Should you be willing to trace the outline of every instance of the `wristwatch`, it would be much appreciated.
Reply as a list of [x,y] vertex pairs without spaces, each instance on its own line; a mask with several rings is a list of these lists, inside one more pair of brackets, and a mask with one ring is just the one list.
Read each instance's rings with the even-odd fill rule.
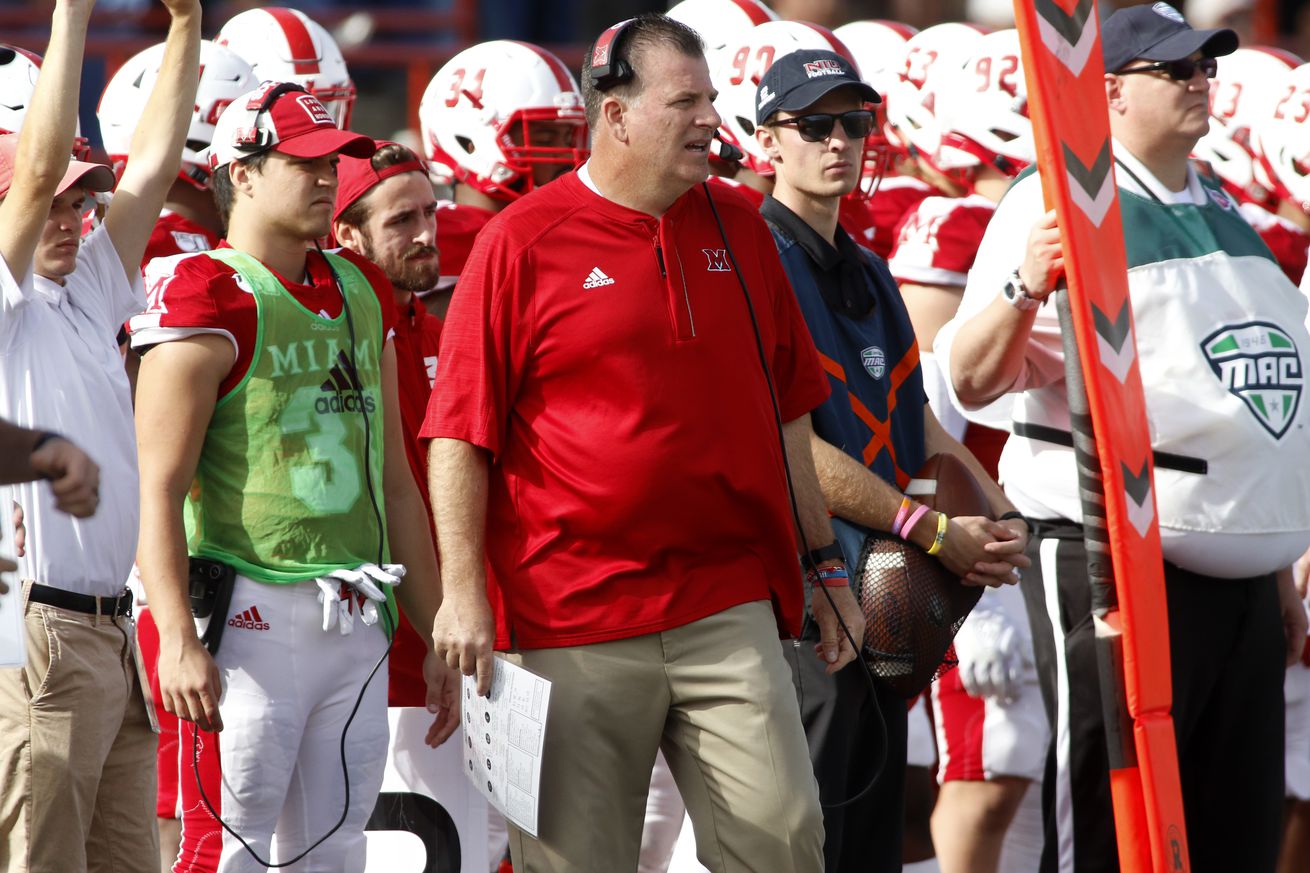
[[1039,307],[1042,301],[1030,295],[1020,276],[1017,269],[1008,276],[1003,289],[1003,295],[1006,301],[1020,311],[1028,311]]
[[844,556],[839,544],[835,540],[832,544],[815,549],[809,551],[808,556],[812,566],[816,567],[821,563],[832,561],[844,561]]

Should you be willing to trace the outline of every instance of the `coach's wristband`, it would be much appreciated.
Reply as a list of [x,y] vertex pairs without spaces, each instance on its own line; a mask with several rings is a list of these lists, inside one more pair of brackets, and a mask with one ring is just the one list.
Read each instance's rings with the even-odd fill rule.
[[937,528],[933,544],[927,549],[927,554],[932,555],[937,555],[941,550],[944,544],[949,520],[946,514],[939,512],[937,519]]
[[849,587],[849,575],[845,567],[841,567],[827,568],[819,570],[816,575],[818,584],[827,588],[838,588]]

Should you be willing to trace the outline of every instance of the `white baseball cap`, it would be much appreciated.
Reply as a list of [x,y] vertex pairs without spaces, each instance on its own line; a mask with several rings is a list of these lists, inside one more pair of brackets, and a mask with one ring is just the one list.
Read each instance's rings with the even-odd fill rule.
[[256,90],[239,97],[224,109],[217,122],[207,159],[211,171],[231,162],[269,151],[276,151],[300,158],[316,158],[335,153],[361,158],[371,157],[376,148],[374,140],[364,135],[341,130],[330,113],[318,99],[298,85],[290,83],[265,82]]

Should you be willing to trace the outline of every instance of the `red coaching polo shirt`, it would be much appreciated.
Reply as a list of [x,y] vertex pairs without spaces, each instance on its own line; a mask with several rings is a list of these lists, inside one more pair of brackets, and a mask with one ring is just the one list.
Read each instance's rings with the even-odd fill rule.
[[[497,618],[497,649],[568,646],[624,638],[677,627],[747,601],[772,599],[783,630],[798,633],[803,595],[778,436],[743,294],[701,186],[689,191],[658,219],[603,199],[571,173],[515,202],[486,226],[476,242],[445,321],[437,382],[421,435],[464,440],[487,449],[492,457],[486,538],[491,602]],[[827,397],[826,380],[767,228],[748,201],[723,190],[713,195],[751,297],[784,422],[803,416]]]

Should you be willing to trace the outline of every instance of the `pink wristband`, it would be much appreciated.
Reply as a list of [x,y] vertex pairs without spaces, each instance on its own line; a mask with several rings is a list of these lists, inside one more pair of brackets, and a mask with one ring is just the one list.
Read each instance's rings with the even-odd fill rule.
[[929,507],[921,504],[910,516],[906,521],[899,534],[903,540],[908,541],[910,533],[918,521],[929,511]]
[[895,518],[890,531],[893,536],[899,536],[902,525],[909,514],[912,502],[908,495],[903,497],[899,510]]

